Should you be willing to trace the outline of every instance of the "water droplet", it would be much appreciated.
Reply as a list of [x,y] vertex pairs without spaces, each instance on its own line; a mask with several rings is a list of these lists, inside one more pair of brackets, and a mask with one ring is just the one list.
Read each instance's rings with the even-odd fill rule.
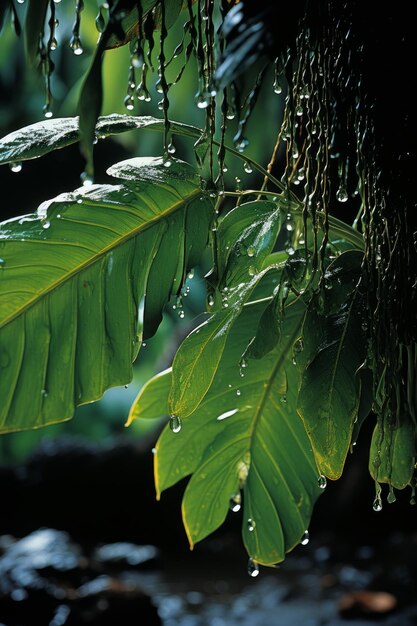
[[244,371],[242,371],[248,367],[248,361],[243,357],[242,357],[239,363],[239,372],[241,377],[244,377]]
[[240,511],[241,507],[241,496],[239,493],[231,496],[229,502],[229,508],[232,512],[236,512]]
[[395,502],[396,502],[396,497],[392,486],[390,484],[389,491],[387,498],[387,502],[391,504]]
[[80,179],[81,181],[83,186],[89,186],[93,185],[93,177],[86,172],[85,171],[81,173]]
[[44,117],[47,119],[49,119],[53,117],[53,113],[50,109],[50,108],[49,104],[45,104],[43,108]]
[[41,391],[41,395],[45,398],[48,397],[48,393],[46,389],[42,389]]
[[304,168],[300,168],[297,172],[297,177],[298,181],[301,181],[305,179],[305,172]]
[[2,267],[3,269],[6,263],[6,261],[2,258],[0,258],[0,270]]
[[236,391],[236,395],[239,396],[241,395],[241,393],[240,389],[237,389]]
[[257,577],[259,574],[259,567],[257,563],[250,557],[248,561],[248,565],[247,569],[249,576],[253,577]]
[[168,168],[171,167],[171,166],[173,162],[168,156],[169,155],[165,155],[164,160],[163,158],[163,163],[164,167]]
[[125,384],[124,387],[126,389],[128,389],[129,385],[127,384]]
[[255,521],[251,518],[250,517],[247,521],[247,527],[249,532],[253,532],[255,529],[256,525]]
[[104,31],[106,27],[106,21],[102,12],[103,8],[104,7],[99,7],[99,12],[96,17],[95,22],[96,28],[99,33],[105,32]]
[[240,138],[235,141],[235,148],[240,152],[244,152],[244,151],[249,144],[249,140],[246,138]]
[[303,535],[300,542],[303,546],[307,545],[309,542],[309,532],[310,531],[306,530]]
[[157,450],[154,446],[152,449],[152,454],[155,455],[157,454]]
[[168,153],[171,154],[175,154],[176,150],[176,148],[172,141],[168,144],[167,149]]
[[253,171],[251,164],[249,162],[245,162],[244,165],[244,171],[249,174],[251,174]]
[[180,417],[176,415],[171,415],[169,423],[170,428],[173,433],[177,433],[181,431],[182,425]]
[[282,87],[278,80],[276,80],[273,85],[273,89],[274,93],[279,95],[280,94],[282,93]]
[[368,330],[368,326],[367,322],[363,321],[365,322],[362,322],[361,327],[364,332],[366,332]]
[[179,309],[178,312],[178,316],[180,319],[184,319],[185,315],[184,311],[183,309]]
[[255,267],[254,266],[250,266],[248,269],[248,272],[249,276],[253,277],[254,276],[257,274],[257,271]]
[[215,301],[213,295],[210,294],[208,297],[207,302],[208,302],[208,306],[211,307],[214,305]]
[[127,95],[124,99],[124,106],[125,106],[127,110],[131,111],[134,110],[134,99],[132,95]]
[[285,394],[280,397],[280,402],[284,404],[288,403],[287,402],[287,397]]
[[200,93],[198,93],[195,98],[197,106],[200,109],[206,109],[209,105],[209,98],[206,96]]
[[70,47],[75,55],[79,56],[83,54],[83,49],[82,47],[80,38],[75,35],[71,37],[70,42]]
[[20,162],[11,162],[9,166],[11,171],[14,173],[19,173],[22,169],[22,163]]
[[46,220],[44,221],[42,221],[42,228],[45,229],[49,229],[51,225],[50,221]]
[[343,203],[347,201],[348,199],[348,194],[346,188],[342,186],[340,186],[337,191],[336,194],[336,198],[339,202]]
[[376,512],[380,512],[382,509],[382,502],[380,494],[377,494],[374,500],[373,505],[373,510]]
[[230,108],[227,110],[226,117],[228,120],[232,120],[234,119],[236,115],[234,110]]
[[247,249],[247,254],[249,257],[253,257],[255,255],[256,251],[255,247],[253,246],[249,246]]
[[148,90],[144,87],[142,83],[140,84],[139,84],[136,90],[136,92],[138,100],[148,102],[152,101],[151,100],[151,96]]
[[324,490],[327,486],[327,481],[326,477],[322,474],[321,474],[318,479],[318,485],[320,489]]

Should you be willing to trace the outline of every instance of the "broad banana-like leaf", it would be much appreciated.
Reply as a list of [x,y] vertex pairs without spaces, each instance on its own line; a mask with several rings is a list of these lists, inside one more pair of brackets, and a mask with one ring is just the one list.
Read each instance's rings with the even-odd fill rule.
[[[41,121],[22,128],[9,134],[0,140],[0,165],[19,162],[44,156],[54,150],[63,148],[77,142],[79,138],[79,117],[53,118]],[[143,128],[161,132],[164,128],[164,121],[150,116],[133,116],[117,114],[112,114],[107,116],[103,116],[98,119],[95,129],[96,137],[100,139],[131,130]],[[172,133],[197,138],[201,135],[201,130],[192,126],[171,121],[170,129]]]
[[403,415],[400,424],[389,424],[378,422],[374,431],[370,448],[369,469],[371,476],[378,482],[388,483],[392,487],[398,489],[404,489],[407,485],[411,484],[415,468],[417,452],[415,430],[415,424],[408,415]]
[[[296,410],[299,371],[291,362],[293,343],[299,335],[306,306],[299,299],[288,306],[283,322],[281,342],[262,360],[250,362],[242,377],[239,372],[239,360],[266,304],[248,304],[233,325],[210,389],[194,413],[183,419],[181,431],[174,434],[167,425],[157,442],[155,458],[155,474],[157,495],[183,478],[192,475],[185,492],[182,507],[184,523],[191,547],[219,527],[225,519],[230,507],[237,510],[243,489],[243,539],[248,552],[256,563],[272,565],[283,560],[286,553],[300,542],[308,526],[313,506],[320,492],[318,481],[319,474],[304,426]],[[131,417],[153,417],[167,413],[170,370],[155,378],[143,389],[132,409]]]
[[359,278],[362,255],[359,251],[348,251],[339,256],[329,267],[325,275],[326,287],[311,300],[303,328],[303,353],[300,358],[303,375],[298,401],[298,410],[303,419],[313,447],[321,472],[332,480],[340,477],[351,442],[354,424],[357,419],[361,395],[361,381],[358,371],[366,356],[366,336],[362,328],[363,312],[362,296],[356,286]]
[[[153,333],[161,317],[163,307],[172,293],[178,293],[187,270],[196,263],[207,241],[214,200],[202,195],[199,178],[188,164],[175,162],[167,169],[161,159],[139,158],[120,163],[110,168],[109,173],[122,181],[116,185],[95,185],[64,194],[41,205],[37,213],[3,222],[0,226],[0,420],[0,432],[37,427],[72,417],[75,406],[98,399],[108,387],[128,383],[132,376],[132,366],[142,339]],[[138,310],[144,301],[143,319],[138,320]],[[171,249],[166,243],[176,240],[176,247]]]

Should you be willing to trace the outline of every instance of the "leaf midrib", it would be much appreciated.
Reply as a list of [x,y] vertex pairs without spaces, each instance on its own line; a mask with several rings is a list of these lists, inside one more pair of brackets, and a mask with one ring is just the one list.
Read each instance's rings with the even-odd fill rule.
[[[194,192],[190,193],[187,197],[177,201],[172,205],[144,224],[142,223],[129,232],[118,238],[99,252],[95,253],[92,257],[84,261],[76,266],[62,277],[53,282],[46,288],[39,292],[22,306],[0,322],[0,329],[16,319],[43,298],[79,273],[83,270],[89,267],[109,252],[131,239],[141,232],[161,221],[168,215],[176,211],[180,206],[188,204],[192,199],[202,192],[198,187]],[[32,240],[28,239],[28,244],[37,240]]]

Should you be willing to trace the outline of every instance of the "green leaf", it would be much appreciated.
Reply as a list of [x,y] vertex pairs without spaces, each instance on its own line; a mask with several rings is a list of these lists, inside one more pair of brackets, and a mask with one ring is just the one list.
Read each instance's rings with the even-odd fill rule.
[[[79,140],[78,117],[72,118],[53,118],[36,123],[13,132],[3,138],[0,142],[0,165],[10,163],[23,161],[40,157],[45,155],[56,149],[60,149],[75,143]],[[107,116],[103,116],[98,119],[95,131],[96,136],[101,139],[112,135],[143,128],[160,132],[164,130],[164,121],[150,116],[134,116],[113,114]],[[181,123],[171,122],[170,130],[174,134],[192,137],[198,137],[201,132],[198,128]]]
[[[167,283],[166,275],[172,276],[172,268],[185,263],[192,245],[189,240],[194,231],[182,233],[184,224],[193,223],[183,216],[197,212],[207,233],[213,206],[211,198],[201,199],[200,181],[190,166],[176,161],[167,169],[160,159],[138,158],[113,166],[109,172],[124,180],[118,185],[95,185],[62,195],[41,205],[37,213],[3,222],[0,228],[0,397],[0,430],[5,431],[39,426],[69,418],[77,405],[98,399],[108,387],[128,383],[132,375],[132,363],[140,346],[142,320],[138,320],[139,305],[154,288],[149,279],[154,264],[158,265],[166,292],[159,291],[158,300],[161,306],[179,286]],[[174,232],[185,244],[177,253],[168,252],[164,243],[166,237],[172,238]],[[198,256],[195,248],[192,253],[193,262]],[[148,336],[150,330],[145,326],[143,333]],[[202,235],[199,243],[206,245]]]
[[[182,343],[175,356],[173,364],[173,380],[169,404],[171,414],[182,417],[190,415],[197,407],[207,392],[215,375],[219,363],[231,328],[257,285],[270,270],[269,268],[255,276],[245,284],[240,284],[238,288],[227,293],[227,299],[224,304],[224,308],[214,313],[209,319],[192,331]],[[237,366],[243,355],[243,350],[237,362]]]
[[416,455],[415,423],[406,414],[397,425],[379,421],[375,427],[370,448],[369,469],[371,475],[376,481],[386,483],[397,489],[403,489],[411,483],[415,469]]
[[38,63],[38,51],[40,35],[43,33],[47,9],[50,0],[28,0],[28,5],[24,30],[26,54],[31,65],[35,67]]
[[[117,10],[122,12],[122,17],[118,20],[119,24],[116,28],[112,27],[112,31],[109,35],[106,45],[106,49],[111,49],[119,47],[126,44],[138,35],[138,27],[139,17],[137,4],[137,0],[121,0],[117,3],[116,10],[112,12],[117,14]],[[158,0],[141,0],[141,11],[144,19],[155,6]]]
[[217,233],[218,239],[218,246],[217,269],[219,277],[224,285],[237,284],[242,281],[246,282],[250,268],[261,269],[263,262],[272,250],[277,238],[281,225],[281,213],[285,206],[284,199],[278,203],[267,201],[255,201],[242,204],[231,210],[220,222]]
[[[283,324],[281,343],[261,361],[249,363],[243,378],[239,374],[238,362],[263,310],[263,304],[248,305],[234,324],[210,389],[196,411],[184,420],[181,431],[175,435],[167,425],[156,444],[155,467],[157,495],[183,478],[193,474],[185,492],[182,509],[185,525],[191,546],[218,528],[227,516],[230,498],[243,488],[243,536],[246,548],[256,562],[270,566],[284,559],[285,553],[298,544],[308,526],[313,505],[320,492],[317,481],[318,473],[307,435],[296,410],[296,394],[299,372],[291,363],[292,345],[300,330],[305,308],[300,300],[289,305]],[[166,392],[171,374],[167,371],[161,392],[161,381],[151,382],[140,398],[143,407],[134,408],[136,415],[144,414],[146,405],[152,404],[160,391],[157,414],[166,412]],[[249,531],[248,519],[254,520],[254,531]]]
[[172,380],[171,367],[155,376],[144,385],[135,399],[130,410],[126,426],[128,426],[136,419],[154,419],[168,415],[169,411],[168,404],[168,397]]
[[304,349],[301,359],[304,369],[298,402],[298,410],[303,419],[315,453],[318,464],[323,474],[335,480],[340,477],[351,441],[353,426],[358,414],[360,398],[360,379],[357,373],[366,356],[366,341],[361,325],[363,317],[363,304],[361,296],[356,286],[358,280],[362,256],[360,252],[351,251],[342,254],[329,267],[325,276],[326,288],[317,294],[311,301],[307,311],[302,333],[303,337]]

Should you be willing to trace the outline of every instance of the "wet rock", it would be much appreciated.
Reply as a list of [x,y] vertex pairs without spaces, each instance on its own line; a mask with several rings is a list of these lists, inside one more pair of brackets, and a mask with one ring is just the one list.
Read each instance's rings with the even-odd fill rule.
[[[85,626],[114,626],[117,622],[126,626],[143,623],[147,626],[160,626],[160,620],[149,596],[142,589],[139,581],[128,573],[134,565],[150,563],[157,555],[157,550],[151,546],[139,546],[132,544],[115,544],[97,549],[95,554],[102,554],[101,561],[87,559],[80,547],[72,541],[67,533],[51,529],[40,529],[17,541],[10,536],[0,537],[0,544],[3,554],[0,558],[0,619],[8,626]],[[105,575],[97,576],[98,572],[104,571],[109,563],[119,570],[111,576]]]
[[113,577],[102,575],[82,585],[77,591],[77,601],[73,603],[71,612],[64,626],[78,626],[86,624],[91,624],[95,626],[114,626],[119,623],[125,626],[137,626],[141,624],[148,626],[160,626],[161,622],[157,612],[149,597],[131,581],[126,582]]
[[93,556],[94,561],[106,567],[121,569],[150,569],[155,567],[159,564],[160,554],[159,550],[154,545],[145,545],[141,546],[128,542],[118,542],[101,546],[94,551]]

